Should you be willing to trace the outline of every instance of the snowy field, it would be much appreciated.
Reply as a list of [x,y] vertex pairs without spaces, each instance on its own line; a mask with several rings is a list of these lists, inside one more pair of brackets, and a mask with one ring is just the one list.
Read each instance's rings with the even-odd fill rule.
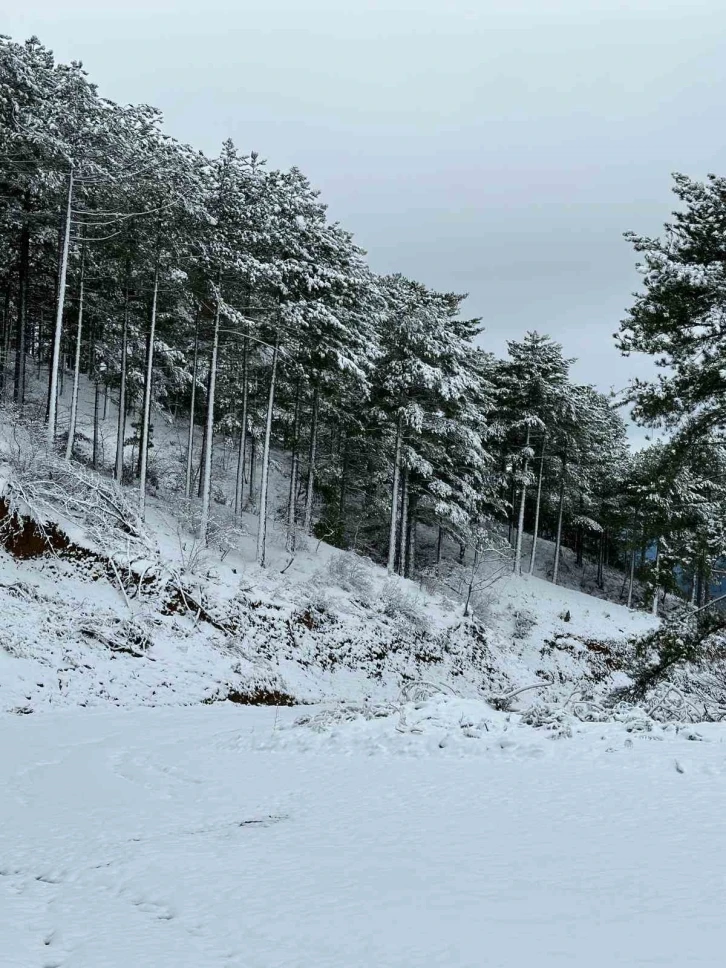
[[237,968],[536,968],[640,966],[718,966],[724,963],[726,751],[722,726],[628,732],[625,724],[579,724],[570,738],[525,726],[479,702],[440,699],[412,706],[409,717],[359,718],[320,730],[293,724],[304,713],[316,718],[319,709],[239,708],[228,703],[184,708],[65,710],[0,719],[3,793],[0,810],[0,960],[3,968]]

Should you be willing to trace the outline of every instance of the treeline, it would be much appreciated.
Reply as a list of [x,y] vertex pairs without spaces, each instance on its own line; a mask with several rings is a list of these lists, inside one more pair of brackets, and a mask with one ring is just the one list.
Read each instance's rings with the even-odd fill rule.
[[[271,451],[284,449],[289,483],[284,525],[291,553],[298,534],[313,533],[341,546],[354,547],[408,577],[452,548],[477,552],[482,536],[509,531],[514,571],[535,569],[538,534],[556,541],[553,580],[558,581],[563,542],[597,562],[600,584],[606,562],[629,574],[649,578],[651,590],[667,587],[675,560],[705,588],[721,549],[714,537],[712,508],[676,518],[683,487],[705,490],[701,477],[683,483],[682,466],[667,447],[630,457],[622,421],[605,395],[572,382],[561,346],[535,331],[509,344],[509,357],[500,360],[477,346],[482,321],[462,316],[463,295],[435,291],[400,275],[376,276],[349,232],[329,220],[318,194],[299,170],[278,171],[227,141],[212,159],[164,134],[159,112],[147,106],[120,106],[101,97],[80,64],[60,65],[36,39],[20,44],[0,38],[0,395],[27,413],[29,372],[49,375],[42,406],[48,445],[81,457],[77,424],[79,375],[86,374],[97,392],[95,430],[88,460],[120,481],[137,486],[142,514],[153,467],[153,417],[167,411],[188,419],[186,456],[175,477],[163,483],[198,502],[200,532],[206,536],[214,493],[215,443],[233,440],[236,450],[235,492],[226,495],[236,514],[258,513],[258,561],[265,564]],[[116,459],[101,467],[97,414],[109,396],[118,404]],[[668,497],[660,494],[665,465],[678,470]],[[58,408],[60,383],[70,387],[70,407]],[[530,556],[524,561],[522,535],[535,534]],[[658,545],[657,563],[644,551]]]

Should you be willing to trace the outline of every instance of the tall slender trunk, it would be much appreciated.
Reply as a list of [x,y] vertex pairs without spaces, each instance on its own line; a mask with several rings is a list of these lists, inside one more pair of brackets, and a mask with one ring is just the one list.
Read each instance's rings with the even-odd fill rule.
[[700,607],[703,603],[703,597],[704,575],[703,561],[701,560],[699,564],[697,576],[696,605]]
[[300,401],[300,384],[299,379],[296,386],[295,399],[291,463],[289,496],[288,501],[286,547],[291,554],[295,552],[296,540],[296,504],[298,484],[298,473],[299,457],[298,448]]
[[123,324],[122,322],[121,360],[118,419],[117,426],[115,473],[116,480],[121,483],[123,479],[125,436],[126,432],[127,386],[127,372],[129,304],[129,268],[127,263]]
[[22,228],[20,244],[19,281],[19,292],[14,379],[14,401],[23,407],[25,398],[26,372],[27,338],[28,296],[29,282],[28,278],[30,269],[29,264],[30,237],[29,228],[26,222]]
[[555,552],[552,582],[556,585],[558,581],[559,568],[561,549],[562,526],[563,522],[564,503],[566,472],[566,458],[562,457],[562,471],[558,507],[558,519],[555,548]]
[[406,577],[407,567],[407,553],[408,549],[407,545],[408,529],[409,503],[409,474],[407,469],[404,469],[402,475],[401,519],[400,525],[399,548],[399,573],[402,577]]
[[[525,457],[521,489],[520,505],[519,509],[516,540],[514,566],[514,571],[516,575],[521,575],[521,568],[522,546],[524,520],[527,486],[526,482],[529,466],[529,462],[528,457]],[[526,437],[525,448],[528,452],[530,444],[530,428],[528,427]]]
[[388,574],[393,575],[395,563],[397,540],[398,510],[398,497],[401,468],[402,417],[399,416],[397,424],[394,457],[394,470],[392,490],[389,544],[387,567]]
[[211,492],[212,458],[214,435],[214,419],[217,363],[219,346],[219,334],[221,311],[221,292],[218,291],[216,304],[208,396],[206,431],[206,445],[204,449],[204,477],[200,523],[200,536],[206,545],[208,538],[208,533],[210,510]]
[[[38,344],[36,358],[37,369],[36,372],[36,379],[40,381],[42,369],[42,351],[44,331],[44,310],[42,306],[39,309],[38,334]],[[0,393],[2,392],[0,387]]]
[[414,494],[409,496],[408,509],[408,523],[406,539],[406,568],[404,573],[404,577],[415,577],[416,571],[417,505],[418,501],[418,496]]
[[659,588],[660,568],[660,537],[656,541],[654,568],[654,584],[653,597],[651,611],[654,616],[658,616],[658,602],[660,587]]
[[81,255],[80,278],[79,287],[77,326],[74,361],[74,372],[69,429],[65,453],[66,460],[71,460],[75,440],[80,372],[80,365],[82,342],[82,330],[84,299],[85,250],[83,245]]
[[339,439],[342,445],[342,452],[339,447],[339,453],[342,453],[341,479],[340,484],[338,506],[338,533],[341,546],[346,547],[346,512],[350,465],[350,450],[347,430],[341,432]]
[[436,573],[439,574],[442,559],[443,541],[444,531],[443,527],[439,524],[436,552]]
[[529,574],[533,576],[536,557],[536,550],[538,538],[541,502],[542,485],[546,443],[546,433],[543,433],[537,489],[534,526],[533,531],[529,568]]
[[191,394],[187,446],[187,453],[184,495],[186,499],[190,499],[192,483],[193,449],[195,421],[196,395],[198,368],[198,357],[200,310],[196,313],[195,328],[195,335],[193,361]]
[[99,437],[99,386],[98,373],[94,374],[95,379],[94,400],[93,435],[92,462],[93,469],[97,469],[98,465]]
[[159,269],[157,261],[154,272],[151,316],[142,412],[142,425],[140,429],[140,460],[139,483],[139,509],[142,520],[144,519],[146,504],[146,487],[148,464],[148,451],[152,382],[154,346],[156,324],[159,281]]
[[636,553],[635,544],[633,544],[630,557],[630,568],[628,590],[627,608],[631,609],[632,605],[634,585],[635,569],[635,563]]
[[[139,448],[136,460],[136,477],[139,478],[141,473],[141,462],[142,450],[144,447],[144,440],[146,432],[149,428],[145,427],[143,419],[143,407],[144,395],[142,389],[142,395],[141,410],[139,418],[138,436],[139,440]],[[151,346],[151,329],[149,328],[146,333],[145,358],[145,367],[148,360]],[[153,371],[152,373],[152,385],[153,383]]]
[[249,475],[249,482],[248,499],[251,506],[255,505],[255,489],[257,461],[257,441],[253,432],[250,436],[250,452]]
[[61,341],[70,239],[71,219],[74,183],[73,166],[69,171],[67,205],[61,259],[57,300],[57,307],[50,375],[47,438],[49,446],[53,447],[55,441],[57,417],[58,372],[60,363]]
[[0,369],[0,400],[4,397],[7,381],[7,368],[9,360],[10,351],[11,329],[11,277],[9,272],[8,280],[5,292],[4,305],[4,324],[2,342],[1,346]]
[[598,558],[597,577],[596,581],[599,588],[602,589],[604,585],[604,559],[605,537],[605,532],[603,529],[600,534],[598,553]]
[[516,481],[513,469],[512,473],[512,477],[510,499],[509,524],[508,533],[508,541],[511,546],[514,540],[514,511],[516,500]]
[[319,390],[316,382],[313,393],[310,440],[308,463],[308,471],[303,529],[305,534],[310,534],[312,523],[312,513],[314,493],[315,467],[317,444],[319,408]]
[[279,334],[276,334],[273,354],[263,450],[260,496],[260,514],[257,541],[257,562],[260,567],[265,567],[266,561],[266,537],[268,486],[270,453],[271,435],[273,416],[277,366],[279,350]]
[[243,342],[242,383],[242,411],[238,458],[235,494],[235,515],[241,514],[243,501],[243,491],[245,476],[246,444],[247,434],[248,388],[248,339],[246,335]]
[[[207,437],[207,428],[206,411],[203,431],[202,443],[200,455],[197,493],[198,499],[202,497],[204,486],[204,464],[206,451]],[[210,366],[207,374],[206,391],[207,407],[209,401],[211,377],[211,358],[210,360]]]

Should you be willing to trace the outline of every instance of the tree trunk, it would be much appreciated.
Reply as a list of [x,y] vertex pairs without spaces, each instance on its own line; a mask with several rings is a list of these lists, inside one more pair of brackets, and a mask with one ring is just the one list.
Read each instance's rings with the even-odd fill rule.
[[19,292],[14,379],[14,400],[22,409],[25,399],[28,307],[30,233],[27,223],[22,228],[20,244],[19,283]]
[[598,558],[597,577],[596,582],[598,587],[602,590],[604,586],[604,559],[605,537],[605,532],[604,530],[600,532],[600,536],[598,554]]
[[184,496],[188,500],[191,496],[193,457],[193,450],[196,403],[196,394],[198,371],[198,352],[199,336],[200,310],[197,310],[195,322],[195,334],[190,408],[187,447],[187,453]]
[[127,401],[126,397],[128,341],[129,297],[129,268],[127,264],[123,323],[122,324],[121,359],[118,418],[117,427],[116,458],[115,465],[115,478],[120,484],[123,478],[125,437],[126,429],[126,415]]
[[399,573],[402,577],[406,577],[407,565],[407,547],[408,527],[409,505],[409,474],[407,469],[404,469],[402,473],[401,519],[400,525],[399,548]]
[[654,566],[654,588],[652,606],[651,611],[654,616],[658,615],[659,580],[660,564],[660,537],[656,541],[655,559]]
[[254,434],[250,434],[250,457],[248,501],[252,507],[255,503],[255,487],[256,471],[257,441]]
[[541,502],[541,498],[546,441],[546,434],[543,434],[537,490],[534,527],[533,532],[529,568],[529,574],[533,576],[534,572],[539,526]]
[[214,439],[214,419],[216,384],[216,377],[219,342],[219,334],[221,311],[221,292],[218,291],[216,305],[208,395],[204,456],[204,476],[200,524],[200,536],[206,546],[208,539],[208,533],[211,496],[212,459]]
[[242,383],[242,412],[238,459],[235,492],[235,514],[239,516],[242,510],[245,473],[246,443],[247,433],[248,388],[248,339],[246,335],[243,344]]
[[398,497],[401,467],[400,468],[401,455],[402,419],[399,415],[397,426],[394,456],[394,472],[393,479],[388,559],[387,564],[387,572],[391,576],[394,572],[397,540],[398,508]]
[[311,422],[311,431],[308,464],[308,471],[303,529],[305,534],[310,534],[312,523],[312,513],[314,493],[315,467],[318,427],[319,405],[319,391],[317,384],[314,386]]
[[9,362],[11,333],[11,278],[9,273],[4,302],[4,325],[2,343],[1,349],[2,353],[0,360],[0,401],[4,398],[7,381],[7,367]]
[[[205,476],[204,471],[204,466],[207,442],[207,428],[206,411],[203,430],[202,447],[201,447],[198,479],[197,496],[201,499],[203,493]],[[210,396],[211,372],[211,358],[210,361],[210,366],[207,374],[206,389],[207,408],[208,408]]]
[[558,516],[553,573],[552,582],[556,585],[558,581],[559,568],[561,549],[561,544],[564,504],[566,469],[566,461],[564,457],[562,460],[562,472],[560,488],[558,512]]
[[47,437],[50,448],[54,447],[57,421],[58,372],[60,363],[61,341],[70,240],[71,218],[74,182],[73,177],[73,166],[69,171],[67,205],[65,225],[61,258],[53,348],[50,370],[50,378]]
[[634,587],[635,565],[636,551],[634,543],[631,551],[630,562],[630,569],[628,591],[627,608],[632,608],[633,593]]
[[[528,473],[529,463],[528,458],[525,456],[521,489],[520,505],[519,509],[515,550],[514,571],[515,575],[521,575],[521,564],[522,550],[523,530],[527,487],[526,478]],[[525,448],[528,451],[530,444],[530,428],[528,428],[526,437]]]
[[704,575],[703,562],[701,561],[698,568],[697,579],[696,604],[699,608],[704,604],[703,599]]
[[298,463],[299,459],[298,450],[300,395],[300,384],[299,379],[296,386],[291,460],[290,483],[287,516],[286,550],[294,555],[296,542],[296,503],[298,483]]
[[467,594],[464,607],[464,617],[468,617],[470,614],[470,605],[473,592],[479,561],[479,556],[478,547],[475,546],[469,578],[467,590]]
[[96,373],[95,376],[94,406],[93,429],[92,465],[95,470],[98,466],[99,432],[99,382]]
[[439,575],[441,562],[442,558],[443,542],[444,531],[443,527],[439,524],[436,552],[436,574]]
[[[347,431],[339,433],[339,442],[342,441],[342,462],[340,486],[338,506],[338,533],[341,546],[346,546],[346,513],[347,495],[350,466],[350,452]],[[339,446],[339,455],[341,450]]]
[[406,568],[404,577],[411,577],[415,578],[416,572],[416,549],[417,527],[417,510],[418,498],[415,494],[409,497],[409,506],[407,538]]
[[142,520],[144,519],[146,503],[146,487],[148,463],[148,450],[152,381],[154,347],[156,323],[159,279],[158,263],[154,271],[152,305],[143,402],[142,417],[142,425],[140,429],[139,509]]
[[265,430],[262,463],[260,498],[260,515],[257,539],[257,562],[260,567],[265,567],[266,561],[266,534],[268,487],[271,435],[273,417],[277,366],[279,351],[279,334],[276,334],[273,355]]
[[82,342],[82,330],[84,299],[85,249],[83,245],[81,256],[77,325],[74,361],[74,372],[69,429],[65,455],[66,460],[71,460],[75,440],[80,372],[80,365]]

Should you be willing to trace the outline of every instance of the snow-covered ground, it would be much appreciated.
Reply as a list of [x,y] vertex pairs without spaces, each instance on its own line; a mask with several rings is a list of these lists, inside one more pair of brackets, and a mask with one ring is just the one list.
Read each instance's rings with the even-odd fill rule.
[[726,937],[723,915],[726,773],[722,727],[640,732],[627,724],[580,724],[569,739],[518,724],[484,706],[439,699],[412,709],[409,717],[360,718],[321,730],[292,725],[301,710],[250,709],[224,704],[186,708],[71,710],[2,719],[0,829],[0,955],[3,968],[385,968],[539,968],[639,966],[721,966]]

